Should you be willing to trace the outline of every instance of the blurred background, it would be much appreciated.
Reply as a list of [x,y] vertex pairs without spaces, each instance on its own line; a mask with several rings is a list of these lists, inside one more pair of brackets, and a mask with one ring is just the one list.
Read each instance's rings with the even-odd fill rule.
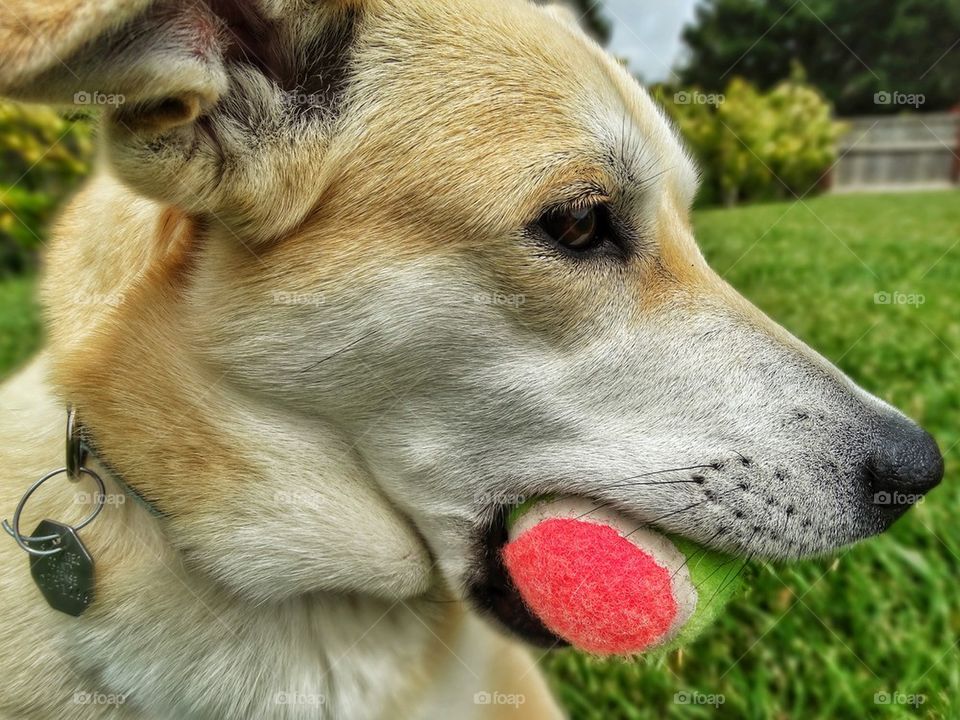
[[[960,448],[960,132],[960,0],[583,0],[571,3],[587,29],[645,83],[676,124],[704,172],[695,220],[701,245],[714,267],[756,304],[837,364],[860,384],[913,416],[937,437],[947,460],[946,482],[883,537],[825,559],[789,566],[755,565],[747,592],[708,635],[685,651],[657,661],[599,662],[565,650],[540,658],[573,718],[960,718],[960,493],[956,481]],[[94,149],[93,115],[0,103],[0,377],[7,376],[43,342],[34,288],[46,234],[58,208],[89,172]]]

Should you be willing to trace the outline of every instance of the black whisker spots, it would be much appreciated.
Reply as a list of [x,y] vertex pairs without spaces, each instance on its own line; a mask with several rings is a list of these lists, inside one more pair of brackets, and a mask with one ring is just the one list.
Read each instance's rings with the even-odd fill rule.
[[[664,519],[677,515],[683,512],[688,511],[709,502],[707,499],[698,501],[687,506],[667,513],[642,524],[626,535],[627,538],[644,527],[652,527]],[[733,492],[733,490],[720,494],[720,498]]]
[[639,526],[626,535],[625,537],[629,537],[641,529],[645,527],[651,526],[658,522],[681,513],[695,508],[703,504],[708,501],[701,500],[679,509],[667,513]]

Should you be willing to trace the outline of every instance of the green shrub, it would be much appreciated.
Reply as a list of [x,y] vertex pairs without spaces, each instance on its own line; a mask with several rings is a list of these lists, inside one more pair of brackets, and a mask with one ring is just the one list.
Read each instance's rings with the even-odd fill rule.
[[89,171],[93,152],[91,118],[84,116],[64,117],[49,108],[0,102],[0,276],[22,272],[35,265],[37,248],[41,245],[45,230],[61,201]]
[[844,130],[844,125],[833,119],[830,105],[817,90],[804,82],[800,74],[780,83],[767,92],[762,92],[746,81],[736,78],[728,84],[723,94],[708,95],[696,87],[677,91],[662,87],[656,92],[700,163],[704,179],[701,200],[704,204],[722,203],[730,206],[748,200],[780,199],[805,195],[817,189],[823,176],[836,159],[838,139]]

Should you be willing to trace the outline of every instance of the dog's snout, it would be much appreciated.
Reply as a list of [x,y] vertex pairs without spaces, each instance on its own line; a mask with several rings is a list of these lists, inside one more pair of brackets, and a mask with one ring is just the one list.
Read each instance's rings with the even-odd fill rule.
[[944,461],[936,442],[931,435],[909,419],[898,415],[892,415],[881,420],[876,427],[876,442],[872,453],[867,460],[867,475],[875,503],[897,506],[910,506],[941,482],[944,472]]

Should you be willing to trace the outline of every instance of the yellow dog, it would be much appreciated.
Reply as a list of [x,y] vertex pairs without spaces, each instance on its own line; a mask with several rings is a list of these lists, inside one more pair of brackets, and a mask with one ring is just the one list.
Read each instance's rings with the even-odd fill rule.
[[[140,720],[560,717],[523,641],[554,642],[495,569],[501,507],[538,494],[563,494],[611,504],[636,521],[738,554],[784,559],[820,553],[882,531],[943,474],[940,454],[928,435],[758,312],[707,267],[693,240],[688,213],[698,176],[662,114],[629,74],[584,35],[568,12],[513,0],[3,0],[0,21],[0,93],[19,99],[102,107],[100,171],[69,204],[54,232],[42,285],[49,341],[38,359],[0,389],[0,514],[8,518],[31,482],[64,464],[66,406],[75,406],[91,450],[82,484],[56,477],[26,505],[19,529],[26,536],[43,517],[75,525],[90,511],[95,472],[106,485],[101,514],[78,534],[95,564],[93,599],[78,618],[50,607],[31,577],[26,554],[8,537],[0,545],[0,717],[13,719],[134,718]],[[661,469],[658,482],[624,480]],[[878,493],[909,498],[896,504],[876,502]]]

